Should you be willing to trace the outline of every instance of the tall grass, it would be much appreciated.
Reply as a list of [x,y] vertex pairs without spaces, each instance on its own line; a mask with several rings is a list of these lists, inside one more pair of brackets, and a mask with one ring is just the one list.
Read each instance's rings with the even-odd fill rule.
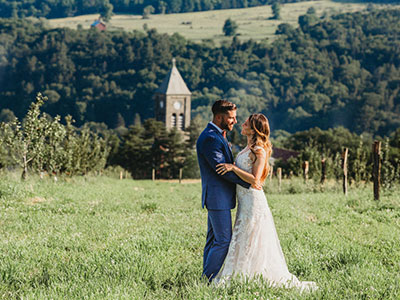
[[[400,192],[394,191],[385,195],[380,202],[373,201],[369,188],[351,189],[347,197],[332,189],[326,192],[303,190],[297,193],[279,192],[267,188],[267,198],[272,211],[282,246],[290,271],[303,280],[315,280],[320,287],[317,292],[300,294],[297,290],[271,288],[255,282],[242,283],[234,282],[229,287],[217,288],[206,284],[200,280],[206,229],[206,211],[200,208],[201,187],[199,183],[183,184],[164,182],[121,180],[103,177],[78,177],[70,179],[61,179],[56,183],[50,179],[41,180],[32,178],[25,182],[3,175],[0,182],[0,299],[400,299],[400,248],[398,244],[400,232]],[[302,185],[300,181],[292,183],[296,192]]]

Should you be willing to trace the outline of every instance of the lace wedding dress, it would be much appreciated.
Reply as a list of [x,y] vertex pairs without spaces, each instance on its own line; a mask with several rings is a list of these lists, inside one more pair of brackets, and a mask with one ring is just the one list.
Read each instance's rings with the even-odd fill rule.
[[[224,264],[215,280],[217,285],[228,281],[234,276],[238,276],[246,278],[262,278],[268,282],[270,286],[296,287],[302,290],[313,290],[317,288],[315,282],[301,282],[294,275],[289,272],[280,244],[275,227],[272,215],[267,202],[264,192],[253,188],[247,189],[237,185],[238,208],[231,241],[227,255]],[[240,168],[250,173],[252,172],[252,162],[249,154],[251,153],[250,149],[246,148],[238,154],[236,161],[236,165]]]

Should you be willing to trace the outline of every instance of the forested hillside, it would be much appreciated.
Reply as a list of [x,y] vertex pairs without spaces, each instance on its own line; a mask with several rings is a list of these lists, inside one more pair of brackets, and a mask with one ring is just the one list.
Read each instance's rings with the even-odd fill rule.
[[[29,16],[51,18],[60,18],[92,13],[108,14],[112,12],[117,13],[142,14],[145,8],[151,6],[154,13],[177,13],[220,9],[241,8],[265,5],[270,5],[276,2],[281,4],[286,3],[300,2],[305,0],[203,0],[131,0],[127,1],[117,0],[94,0],[90,1],[74,0],[67,1],[51,0],[0,0],[0,17],[27,17]],[[399,0],[373,0],[364,2],[379,3],[399,3]]]
[[0,20],[0,121],[9,119],[14,115],[23,116],[36,93],[41,90],[49,99],[43,109],[53,115],[72,115],[79,125],[89,121],[104,122],[110,127],[133,124],[135,114],[139,113],[142,120],[153,116],[152,94],[170,68],[172,56],[177,58],[177,65],[189,88],[194,92],[192,106],[194,115],[201,115],[205,120],[209,118],[209,104],[219,97],[227,97],[240,106],[239,119],[243,120],[250,112],[263,112],[270,118],[273,130],[282,129],[292,132],[309,129],[316,126],[325,129],[341,125],[357,133],[368,132],[381,135],[388,134],[400,126],[400,10],[387,10],[368,13],[344,14],[322,22],[313,13],[300,17],[298,30],[284,24],[279,26],[280,37],[273,43],[240,42],[234,37],[231,43],[218,47],[206,43],[200,44],[191,43],[178,35],[166,36],[149,29],[146,33],[136,32],[99,32],[95,30],[46,29],[39,23],[21,20]]
[[[152,6],[155,13],[175,13],[201,11],[219,9],[242,8],[269,4],[273,4],[277,0],[181,0],[132,0],[128,1],[114,0],[101,0],[87,1],[77,0],[67,1],[45,0],[0,0],[0,17],[25,17],[30,16],[52,18],[56,18],[96,13],[103,13],[107,11],[113,11],[116,13],[142,14],[145,7]],[[299,2],[303,0],[286,0],[278,2],[283,3]]]

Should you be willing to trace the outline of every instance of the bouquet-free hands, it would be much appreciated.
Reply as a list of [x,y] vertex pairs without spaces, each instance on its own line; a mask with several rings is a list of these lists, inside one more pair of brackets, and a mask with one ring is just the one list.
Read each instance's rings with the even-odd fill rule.
[[239,168],[236,165],[228,163],[221,163],[216,166],[216,171],[219,175],[223,175],[231,171],[235,172],[237,175],[245,181],[251,184],[252,187],[258,190],[262,190],[262,185],[260,181],[258,180],[253,181],[255,182],[250,182],[246,180],[245,179],[241,173],[247,173],[249,176],[250,174]]

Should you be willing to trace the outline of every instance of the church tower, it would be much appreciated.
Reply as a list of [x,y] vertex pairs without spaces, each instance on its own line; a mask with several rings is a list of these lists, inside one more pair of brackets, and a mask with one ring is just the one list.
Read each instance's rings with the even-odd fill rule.
[[164,122],[167,129],[177,128],[179,130],[185,130],[190,125],[191,105],[191,92],[187,87],[176,66],[175,57],[172,61],[172,67],[155,93],[153,97],[155,106],[155,116],[156,120]]

